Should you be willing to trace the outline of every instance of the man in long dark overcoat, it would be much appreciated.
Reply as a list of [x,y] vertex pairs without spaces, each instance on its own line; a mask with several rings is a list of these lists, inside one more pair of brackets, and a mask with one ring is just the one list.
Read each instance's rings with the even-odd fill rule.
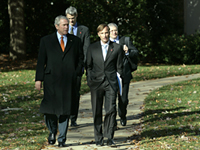
[[57,139],[60,147],[65,147],[66,136],[68,127],[69,116],[73,113],[73,103],[72,99],[76,92],[76,87],[75,85],[78,74],[79,76],[82,72],[83,62],[84,57],[80,39],[73,35],[68,34],[69,23],[68,19],[64,16],[59,16],[55,18],[55,22],[54,24],[57,30],[58,31],[54,33],[41,38],[36,71],[35,84],[36,89],[40,91],[43,81],[44,92],[44,96],[40,108],[40,112],[44,114],[45,122],[50,132],[48,139],[49,144],[55,144],[56,140],[57,128],[59,131],[59,135]]

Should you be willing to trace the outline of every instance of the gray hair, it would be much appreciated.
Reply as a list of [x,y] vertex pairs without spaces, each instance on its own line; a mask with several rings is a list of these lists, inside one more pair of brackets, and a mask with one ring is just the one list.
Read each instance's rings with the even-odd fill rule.
[[56,17],[54,23],[54,25],[59,25],[60,24],[60,20],[63,19],[67,20],[69,22],[68,18],[66,16],[60,15]]
[[76,8],[71,6],[70,7],[66,9],[65,13],[66,15],[69,14],[73,16],[76,16],[78,13]]
[[108,24],[109,28],[114,26],[115,27],[116,27],[118,31],[118,26],[114,23],[110,23]]

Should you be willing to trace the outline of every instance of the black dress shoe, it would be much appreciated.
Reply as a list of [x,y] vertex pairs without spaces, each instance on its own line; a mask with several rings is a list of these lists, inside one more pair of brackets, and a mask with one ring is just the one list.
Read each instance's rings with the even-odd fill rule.
[[126,126],[127,120],[126,118],[122,118],[121,117],[120,122],[122,126]]
[[104,146],[104,142],[103,137],[102,139],[96,142],[96,146]]
[[108,139],[107,141],[107,145],[112,147],[116,147],[116,144],[115,144],[113,139]]
[[48,139],[49,144],[53,145],[54,143],[55,145],[56,139],[56,135],[54,133],[50,133]]
[[65,143],[63,142],[59,142],[58,147],[66,147]]
[[72,123],[71,121],[71,126],[75,126],[74,127],[80,126],[75,122],[77,121],[73,121]]

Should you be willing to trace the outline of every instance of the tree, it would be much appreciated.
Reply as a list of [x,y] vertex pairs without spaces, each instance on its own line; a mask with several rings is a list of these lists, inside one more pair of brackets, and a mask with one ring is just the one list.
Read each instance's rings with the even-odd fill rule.
[[[0,41],[0,51],[8,51],[7,45],[9,45],[9,31],[8,20],[10,19],[10,55],[13,60],[23,58],[26,53],[32,56],[38,53],[39,44],[40,38],[55,31],[54,22],[54,18],[58,15],[65,15],[65,11],[67,7],[72,6],[76,7],[78,11],[78,22],[90,28],[91,37],[91,42],[98,40],[98,37],[96,31],[97,26],[102,23],[108,23],[113,22],[117,24],[119,28],[119,34],[129,36],[132,38],[134,44],[140,53],[140,60],[143,62],[154,62],[165,63],[166,54],[170,51],[165,48],[165,49],[161,51],[161,47],[167,47],[163,45],[165,37],[172,36],[175,34],[182,35],[184,30],[183,0],[179,0],[175,1],[171,0],[134,0],[77,0],[36,0],[32,1],[28,0],[2,0],[0,7],[1,12],[0,13],[0,31],[4,31],[0,36],[3,40]],[[7,1],[9,9],[7,10]],[[9,19],[7,12],[9,12]],[[26,43],[25,40],[25,35],[26,37]]]
[[8,12],[10,19],[10,48],[9,53],[10,57],[12,60],[16,60],[25,59],[26,57],[26,49],[25,34],[24,17],[24,0],[8,0]]

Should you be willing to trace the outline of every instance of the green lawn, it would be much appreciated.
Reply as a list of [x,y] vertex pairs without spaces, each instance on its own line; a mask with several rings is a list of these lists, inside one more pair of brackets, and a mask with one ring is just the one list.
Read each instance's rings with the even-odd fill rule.
[[[42,93],[38,93],[34,88],[35,70],[24,70],[6,71],[2,69],[0,73],[0,106],[2,111],[0,111],[0,149],[40,149],[47,141],[48,131],[45,126],[43,115],[39,113],[39,107],[42,97]],[[193,134],[193,130],[189,129],[191,124],[194,126],[196,133],[198,125],[195,118],[195,113],[198,114],[198,109],[195,107],[188,107],[194,105],[199,108],[199,103],[197,103],[198,99],[194,100],[191,96],[198,95],[199,90],[192,90],[190,86],[194,86],[194,84],[182,84],[177,87],[183,86],[182,90],[189,86],[190,92],[192,93],[187,92],[188,98],[185,103],[184,95],[176,89],[174,85],[169,86],[170,90],[165,91],[172,92],[164,98],[159,99],[157,98],[154,99],[150,97],[155,97],[159,94],[165,96],[161,92],[165,90],[154,92],[146,99],[144,114],[144,130],[141,136],[142,138],[141,144],[146,148],[145,145],[149,146],[156,141],[158,145],[165,142],[164,139],[175,137],[180,141],[183,134],[186,137]],[[181,66],[139,66],[137,71],[133,73],[134,78],[132,82],[144,80],[147,80],[179,75],[198,73],[200,72],[200,65],[189,65],[187,66],[183,65]],[[82,80],[81,95],[89,91],[89,89],[87,85],[85,76],[83,76]],[[191,123],[186,125],[184,123],[181,130],[179,128],[183,119],[188,120],[186,116],[188,115]],[[160,117],[164,117],[166,126],[163,127],[162,123],[159,123]],[[180,124],[178,126],[174,123],[170,123],[170,121],[178,118]],[[154,132],[155,136],[150,134],[155,130],[159,133]],[[10,110],[10,108],[18,108],[18,110]],[[166,99],[166,105],[160,105],[165,101]],[[188,101],[188,99],[192,99],[190,103]],[[165,120],[168,116],[170,120]],[[164,129],[165,129],[169,132],[165,133]],[[185,106],[186,102],[190,105]],[[200,83],[197,79],[196,83]],[[190,133],[185,132],[190,130]],[[162,137],[162,140],[157,140]],[[181,97],[181,103],[179,102]],[[171,121],[178,123],[177,121]],[[194,134],[193,137],[197,137]],[[171,90],[171,88],[175,89]],[[196,93],[192,92],[196,91]],[[180,137],[180,139],[176,137]]]
[[141,147],[152,149],[190,149],[192,150],[200,148],[200,121],[199,123],[200,117],[200,78],[192,80],[181,82],[171,85],[165,86],[154,91],[149,94],[145,100],[145,104],[143,122],[144,127],[141,136],[142,141],[141,142]]

